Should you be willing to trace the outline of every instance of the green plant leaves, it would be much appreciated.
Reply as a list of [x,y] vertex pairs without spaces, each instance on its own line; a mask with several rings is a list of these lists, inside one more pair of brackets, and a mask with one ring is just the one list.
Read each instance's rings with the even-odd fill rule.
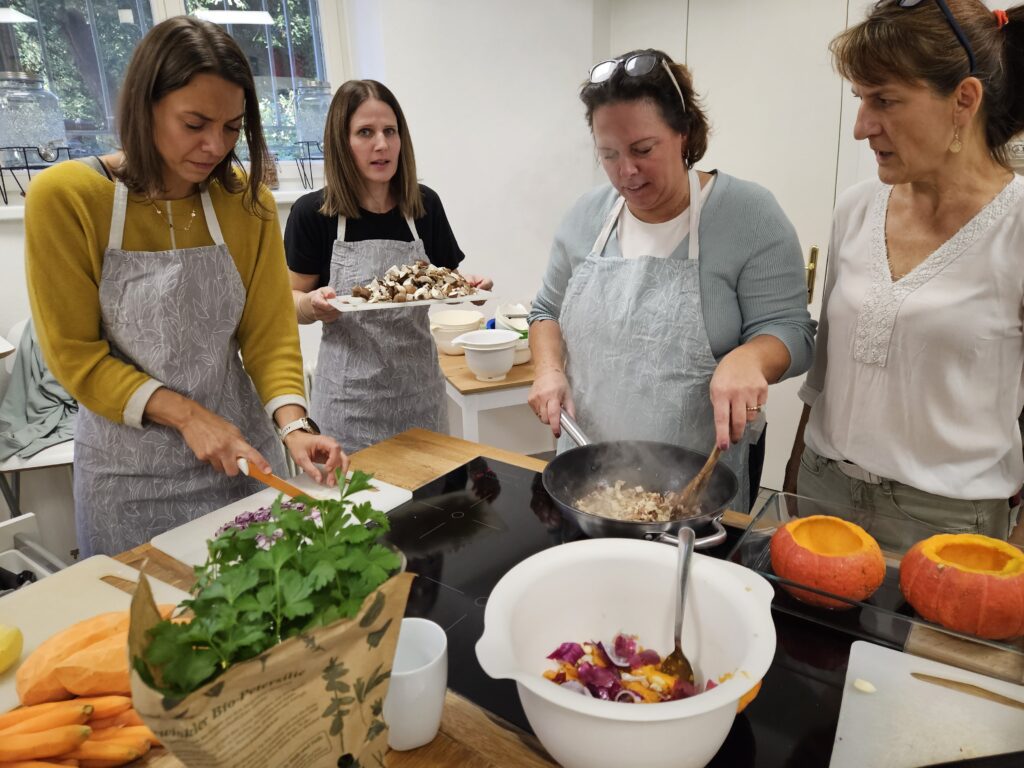
[[[378,541],[389,528],[388,518],[369,503],[353,504],[351,495],[370,488],[371,476],[357,471],[348,482],[339,477],[340,498],[326,500],[304,499],[305,509],[283,508],[278,497],[266,522],[254,522],[241,530],[231,527],[209,542],[207,563],[197,568],[193,598],[183,603],[195,614],[188,625],[163,621],[151,630],[151,644],[144,653],[145,661],[159,669],[160,692],[180,699],[210,681],[233,663],[253,658],[282,640],[357,614],[364,600],[400,567],[401,556]],[[338,686],[335,709],[329,715],[338,729],[353,698],[339,695],[348,691],[348,685],[340,680],[348,671],[333,659],[324,672],[325,681]],[[384,596],[378,595],[360,624],[370,627],[384,608]],[[376,648],[387,629],[389,624],[367,635],[369,645]]]

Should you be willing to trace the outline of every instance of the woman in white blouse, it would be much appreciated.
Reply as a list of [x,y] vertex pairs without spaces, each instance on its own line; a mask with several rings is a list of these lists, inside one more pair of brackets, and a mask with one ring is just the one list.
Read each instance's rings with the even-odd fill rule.
[[859,509],[872,516],[872,531],[885,544],[906,545],[907,519],[941,532],[977,532],[1007,539],[1010,523],[1009,499],[1024,483],[1021,434],[1017,422],[1024,401],[1024,180],[1008,169],[1006,142],[1024,128],[1024,6],[992,13],[978,0],[923,2],[896,0],[876,5],[867,20],[838,36],[831,45],[835,64],[861,102],[853,133],[875,151],[879,177],[847,190],[837,202],[831,238],[829,271],[814,364],[800,393],[806,405],[787,471],[787,490]]

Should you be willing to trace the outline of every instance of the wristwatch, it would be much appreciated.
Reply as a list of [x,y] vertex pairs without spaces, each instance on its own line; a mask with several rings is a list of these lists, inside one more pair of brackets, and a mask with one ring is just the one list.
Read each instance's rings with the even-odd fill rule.
[[295,431],[300,430],[316,435],[321,434],[319,427],[311,418],[305,416],[291,422],[283,426],[278,428],[278,435],[282,440],[288,435]]

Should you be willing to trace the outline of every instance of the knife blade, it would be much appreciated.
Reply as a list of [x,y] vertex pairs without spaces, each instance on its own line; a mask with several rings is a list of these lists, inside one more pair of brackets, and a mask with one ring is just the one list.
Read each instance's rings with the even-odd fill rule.
[[999,694],[976,685],[919,672],[912,672],[911,676],[915,679],[1001,704],[1024,710],[1024,702],[1017,699]]

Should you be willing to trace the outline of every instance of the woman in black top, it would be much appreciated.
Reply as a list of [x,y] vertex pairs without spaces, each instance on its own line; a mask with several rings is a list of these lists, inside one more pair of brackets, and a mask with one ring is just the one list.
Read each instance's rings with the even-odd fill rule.
[[[404,115],[394,95],[378,81],[366,80],[345,82],[334,96],[326,122],[324,146],[325,188],[300,198],[292,208],[285,231],[285,244],[298,322],[323,321],[323,335],[313,387],[311,411],[324,433],[336,437],[347,451],[356,451],[415,426],[443,432],[447,423],[444,384],[425,306],[365,312],[338,313],[327,300],[382,275],[390,267],[426,259],[436,265],[455,269],[464,258],[435,191],[417,183],[413,147]],[[466,274],[471,284],[487,290],[492,281]]]

